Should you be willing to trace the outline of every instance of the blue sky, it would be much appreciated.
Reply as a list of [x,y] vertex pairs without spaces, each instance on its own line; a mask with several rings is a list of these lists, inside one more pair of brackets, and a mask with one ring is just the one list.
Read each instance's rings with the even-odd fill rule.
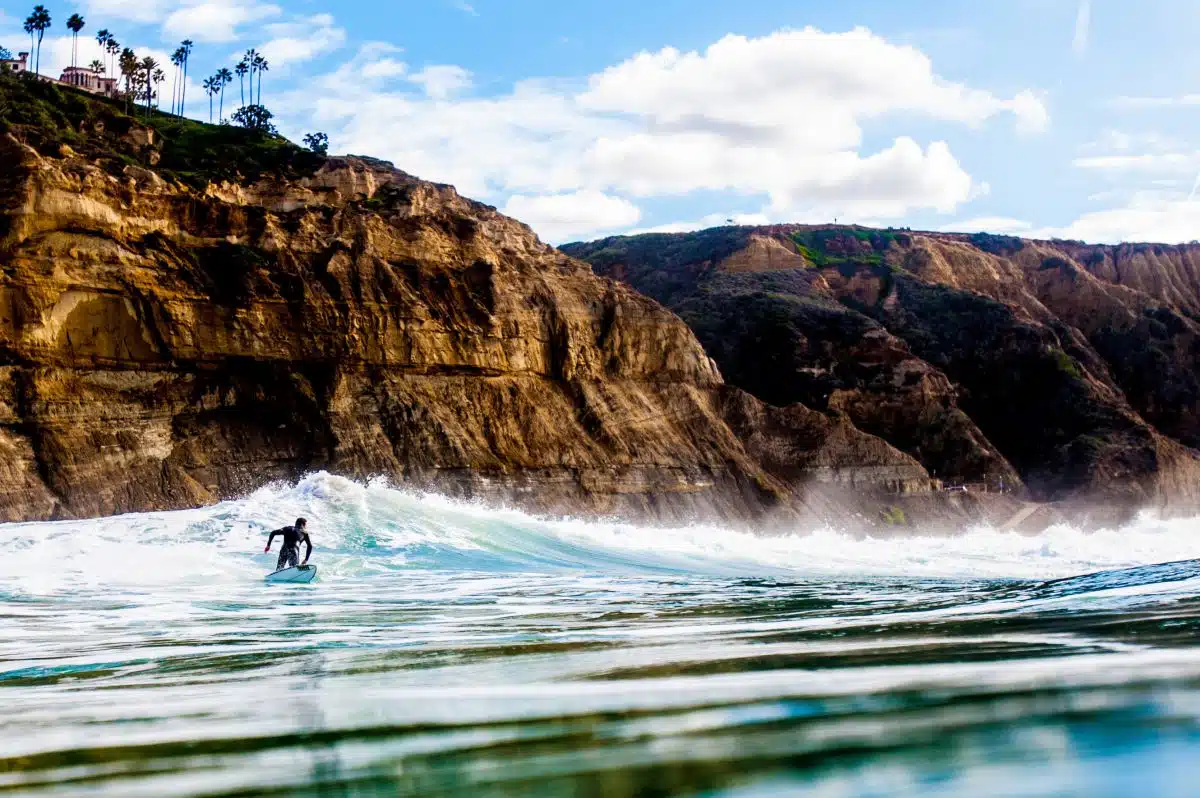
[[[647,229],[692,229],[726,222],[842,222],[1079,238],[1092,241],[1200,239],[1200,142],[1195,131],[1200,120],[1200,4],[1178,0],[913,0],[821,0],[606,0],[356,0],[83,0],[47,3],[55,22],[43,47],[43,64],[54,73],[70,60],[64,21],[76,10],[87,18],[80,61],[96,58],[93,36],[101,27],[163,63],[181,38],[195,39],[188,114],[209,118],[199,80],[254,46],[271,60],[262,97],[293,140],[318,129],[330,135],[332,151],[379,156],[420,177],[448,183],[531,224],[551,243]],[[0,0],[0,43],[15,51],[29,44],[19,25],[32,6]],[[237,103],[237,82],[225,96],[226,116]]]

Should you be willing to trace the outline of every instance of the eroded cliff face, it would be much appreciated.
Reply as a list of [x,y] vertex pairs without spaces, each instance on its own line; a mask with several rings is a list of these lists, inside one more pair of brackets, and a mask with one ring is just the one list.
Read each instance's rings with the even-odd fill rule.
[[0,520],[55,518],[194,506],[322,468],[359,478],[383,475],[397,483],[557,512],[619,514],[675,520],[694,517],[757,518],[770,511],[803,512],[809,495],[824,488],[871,492],[928,490],[929,475],[916,460],[854,426],[802,408],[774,409],[728,385],[685,324],[655,302],[537,240],[528,228],[443,186],[424,182],[368,158],[332,158],[307,178],[189,187],[148,166],[118,168],[67,148],[41,153],[6,134],[0,146]]
[[1065,242],[1028,242],[1012,238],[785,225],[759,228],[723,228],[688,234],[608,239],[563,249],[660,300],[688,322],[731,383],[773,403],[793,401],[844,415],[857,427],[881,437],[916,458],[942,480],[1017,487],[1042,500],[1098,501],[1129,508],[1147,505],[1191,513],[1200,501],[1200,267],[1200,248],[1141,245],[1101,247]]

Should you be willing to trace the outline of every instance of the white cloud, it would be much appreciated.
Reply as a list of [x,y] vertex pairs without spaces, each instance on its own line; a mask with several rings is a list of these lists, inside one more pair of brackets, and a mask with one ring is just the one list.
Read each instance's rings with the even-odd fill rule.
[[162,29],[165,35],[193,39],[200,42],[229,42],[239,38],[239,26],[277,16],[282,13],[278,6],[238,0],[189,0],[168,15],[163,23]]
[[972,218],[942,226],[941,230],[945,232],[973,233],[980,232],[1013,235],[1023,235],[1032,230],[1033,225],[1027,221],[1008,217],[994,216],[984,216]]
[[1033,135],[1045,132],[1049,125],[1050,119],[1048,109],[1040,96],[1031,91],[1026,90],[1019,93],[1009,102],[1007,107],[1014,115],[1016,119],[1016,128],[1019,133],[1026,135]]
[[1132,241],[1144,241],[1160,243],[1182,243],[1200,239],[1200,203],[1189,199],[1176,192],[1143,192],[1135,195],[1125,206],[1085,214],[1063,227],[1028,232],[1029,237],[1081,240],[1093,243],[1116,243]]
[[592,237],[598,232],[630,227],[641,219],[641,212],[637,206],[625,199],[590,190],[586,190],[565,194],[537,196],[513,195],[501,212],[530,224],[550,242],[559,243],[571,238]]
[[436,65],[427,67],[407,78],[411,82],[421,86],[429,97],[435,100],[443,100],[470,87],[472,83],[471,72],[455,65]]
[[712,130],[807,142],[835,150],[855,146],[862,140],[858,121],[900,112],[918,113],[941,120],[977,125],[998,114],[1009,112],[1030,129],[1042,126],[1048,117],[1043,103],[1029,91],[1008,100],[937,77],[929,58],[913,47],[895,45],[861,27],[845,33],[825,33],[813,28],[784,30],[756,39],[729,34],[702,52],[681,52],[673,48],[642,53],[593,77],[579,102],[593,110],[638,115],[659,128]]
[[1109,129],[1102,132],[1100,136],[1094,141],[1088,142],[1081,147],[1081,151],[1108,151],[1127,152],[1136,148],[1148,150],[1154,152],[1162,152],[1178,148],[1183,145],[1176,139],[1154,131],[1138,132],[1126,132],[1113,129]]
[[450,0],[450,5],[457,9],[473,16],[479,16],[479,15],[475,8],[469,3],[464,0]]
[[773,219],[761,213],[743,213],[721,214],[714,213],[697,220],[673,222],[644,228],[639,228],[628,231],[626,235],[635,235],[651,233],[672,233],[691,232],[714,227],[732,225],[761,226],[772,224]]
[[[318,126],[330,133],[335,150],[378,154],[425,178],[452,183],[465,193],[503,203],[511,196],[577,195],[582,192],[639,197],[680,196],[699,191],[726,191],[757,199],[768,218],[896,218],[918,208],[949,213],[987,189],[972,180],[944,142],[919,143],[895,128],[915,116],[976,127],[1000,115],[1011,115],[1023,133],[1044,129],[1049,122],[1045,104],[1032,90],[1007,98],[938,77],[926,55],[912,47],[897,46],[863,29],[829,34],[809,28],[756,38],[727,36],[701,52],[660,51],[638,55],[580,82],[524,80],[502,95],[481,98],[470,93],[469,74],[456,67],[431,67],[413,75],[390,47],[372,44],[336,70],[272,104],[294,128]],[[863,146],[865,124],[877,131],[895,130],[890,144],[866,150]]]
[[365,65],[362,70],[363,76],[373,80],[400,77],[406,74],[408,70],[407,64],[389,57],[373,61]]
[[113,20],[125,20],[139,23],[150,24],[161,22],[169,12],[179,5],[178,0],[116,0],[86,0],[84,17],[90,20],[104,20],[96,27],[96,31],[103,27],[113,30]]
[[270,68],[278,68],[311,59],[316,56],[336,50],[344,43],[346,36],[344,29],[336,27],[334,18],[326,13],[283,23],[276,23],[265,26],[264,33],[271,38],[257,49],[269,60]]
[[1072,163],[1079,168],[1117,172],[1137,172],[1171,174],[1182,172],[1191,174],[1200,168],[1200,151],[1196,152],[1177,152],[1107,155],[1076,158]]
[[1088,47],[1091,16],[1091,0],[1080,0],[1076,19],[1074,37],[1072,47],[1074,53],[1078,58],[1085,55]]

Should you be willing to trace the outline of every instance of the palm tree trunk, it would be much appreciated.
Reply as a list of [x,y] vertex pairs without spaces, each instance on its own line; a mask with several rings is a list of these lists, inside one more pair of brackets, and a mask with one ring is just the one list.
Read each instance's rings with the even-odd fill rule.
[[224,85],[222,85],[220,93],[220,97],[218,107],[218,119],[223,119],[223,103]]

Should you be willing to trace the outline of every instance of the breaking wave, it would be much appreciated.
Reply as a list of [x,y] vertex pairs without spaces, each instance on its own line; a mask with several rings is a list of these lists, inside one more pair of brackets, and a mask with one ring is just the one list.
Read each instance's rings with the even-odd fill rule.
[[956,536],[862,537],[827,528],[798,530],[790,535],[762,536],[710,525],[665,528],[616,522],[537,518],[524,513],[395,489],[380,481],[363,484],[321,472],[293,484],[264,487],[243,498],[196,510],[123,515],[95,520],[0,525],[0,581],[32,593],[96,584],[155,585],[195,580],[240,581],[257,577],[272,566],[275,554],[262,554],[265,533],[302,515],[309,518],[323,581],[408,569],[509,573],[584,571],[612,574],[672,573],[717,576],[777,577],[844,576],[1004,579],[1054,579],[1184,560],[1197,556],[1194,520],[1165,521],[1146,516],[1123,528],[1087,530],[1061,524],[1035,537],[980,527]]

